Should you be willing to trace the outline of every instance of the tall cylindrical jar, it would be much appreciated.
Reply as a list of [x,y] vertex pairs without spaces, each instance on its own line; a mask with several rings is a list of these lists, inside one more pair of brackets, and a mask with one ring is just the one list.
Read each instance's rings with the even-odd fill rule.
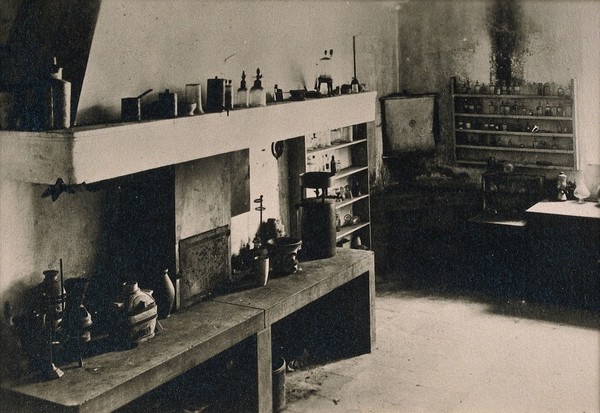
[[56,59],[55,57],[51,68],[51,72],[48,108],[47,128],[52,129],[63,129],[71,127],[71,83],[62,78],[62,68],[57,65]]
[[159,276],[154,289],[154,296],[157,306],[158,318],[163,319],[169,317],[175,300],[175,287],[169,275],[168,269],[165,269]]

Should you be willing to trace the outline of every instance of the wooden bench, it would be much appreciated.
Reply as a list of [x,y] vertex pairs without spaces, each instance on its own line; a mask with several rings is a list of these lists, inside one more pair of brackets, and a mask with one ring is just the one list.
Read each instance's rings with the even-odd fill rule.
[[344,249],[338,249],[336,256],[332,258],[301,263],[301,271],[289,276],[270,280],[266,286],[221,296],[192,306],[161,321],[165,331],[133,349],[106,353],[87,358],[82,369],[75,364],[60,367],[66,372],[61,379],[44,382],[29,382],[25,380],[2,384],[2,404],[6,411],[81,412],[107,412],[112,411],[134,400],[248,338],[254,337],[256,341],[256,353],[248,357],[256,372],[257,412],[268,412],[272,411],[272,377],[271,328],[273,324],[344,285],[351,286],[351,309],[344,316],[361,346],[362,352],[370,352],[375,341],[374,296],[374,260],[372,252]]

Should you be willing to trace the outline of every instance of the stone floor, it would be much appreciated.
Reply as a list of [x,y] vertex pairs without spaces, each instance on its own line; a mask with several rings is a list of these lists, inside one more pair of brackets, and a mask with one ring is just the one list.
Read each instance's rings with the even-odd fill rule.
[[600,314],[579,310],[532,304],[517,300],[443,294],[398,288],[398,283],[379,281],[376,301],[377,345],[371,354],[296,370],[287,374],[287,412],[429,412],[504,412],[600,412]]

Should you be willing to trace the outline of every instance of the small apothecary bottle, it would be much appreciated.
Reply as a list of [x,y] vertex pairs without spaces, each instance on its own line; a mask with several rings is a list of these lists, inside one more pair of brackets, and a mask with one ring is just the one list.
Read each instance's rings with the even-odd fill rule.
[[256,74],[257,72],[256,79],[253,86],[250,91],[250,106],[253,107],[262,106],[266,106],[266,92],[262,86],[261,80],[262,76],[260,73],[260,69],[257,69]]
[[249,107],[249,92],[246,86],[246,79],[245,81],[246,76],[245,71],[243,71],[241,77],[240,87],[237,89],[237,93],[235,101],[235,106],[240,107]]

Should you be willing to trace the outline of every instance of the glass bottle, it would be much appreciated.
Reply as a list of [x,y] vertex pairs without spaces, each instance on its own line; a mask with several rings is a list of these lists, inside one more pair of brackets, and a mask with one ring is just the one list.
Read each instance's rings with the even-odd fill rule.
[[564,116],[567,117],[572,117],[572,108],[571,104],[566,104],[564,108]]
[[540,102],[539,100],[538,105],[536,108],[536,114],[537,116],[541,116],[543,111],[541,101]]
[[171,313],[175,299],[175,290],[174,285],[169,275],[168,269],[164,269],[157,279],[154,288],[154,298],[157,305],[157,312],[159,320],[169,317]]
[[251,107],[266,106],[266,92],[262,86],[261,80],[262,76],[258,67],[256,73],[256,79],[250,91],[250,100],[249,104]]
[[233,107],[234,105],[233,99],[232,88],[232,81],[230,80],[226,80],[225,93],[225,108],[228,113]]
[[578,203],[582,205],[585,201],[584,200],[590,196],[590,192],[585,183],[583,170],[577,170],[575,182],[576,186],[574,192],[574,196],[578,199]]
[[556,108],[556,116],[561,117],[563,116],[563,110],[562,103],[559,102]]
[[249,107],[249,92],[246,86],[246,79],[245,81],[246,76],[245,71],[243,71],[241,77],[240,87],[238,88],[235,101],[235,105],[239,107]]

